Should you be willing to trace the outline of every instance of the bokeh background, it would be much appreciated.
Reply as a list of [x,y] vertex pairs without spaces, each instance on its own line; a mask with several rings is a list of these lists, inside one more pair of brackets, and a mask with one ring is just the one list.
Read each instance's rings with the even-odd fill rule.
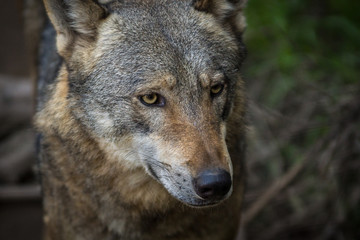
[[41,233],[41,206],[40,189],[37,184],[34,174],[33,169],[36,160],[35,153],[35,136],[31,126],[34,102],[33,97],[33,84],[30,78],[30,60],[25,39],[22,7],[23,5],[21,0],[17,1],[2,1],[0,9],[0,240],[21,240],[25,239],[34,240],[40,239]]
[[248,26],[245,36],[245,41],[248,47],[249,55],[243,70],[248,85],[249,107],[249,115],[248,182],[243,231],[247,239],[263,240],[270,239],[360,239],[360,78],[360,2],[353,1],[321,0],[294,0],[280,1],[250,0],[246,11]]
[[[288,239],[351,240],[360,239],[360,34],[360,2],[347,0],[290,0],[284,1],[250,0],[246,9],[248,25],[244,38],[248,51],[248,57],[242,68],[248,91],[248,120],[247,187],[243,212],[243,219],[238,240],[271,240]],[[0,11],[0,240],[41,239],[41,198],[34,171],[36,159],[34,137],[31,122],[34,106],[33,83],[30,79],[30,59],[26,46],[34,44],[25,39],[22,1],[3,1]]]

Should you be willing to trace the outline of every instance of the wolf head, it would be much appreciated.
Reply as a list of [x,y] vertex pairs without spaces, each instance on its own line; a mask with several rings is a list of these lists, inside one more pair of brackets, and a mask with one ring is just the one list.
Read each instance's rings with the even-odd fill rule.
[[245,25],[242,11],[244,0],[121,0],[117,1],[67,0],[45,0],[46,9],[57,33],[57,46],[59,54],[63,57],[69,77],[69,96],[72,113],[98,142],[108,157],[114,158],[128,168],[144,168],[148,174],[161,183],[172,196],[189,205],[202,206],[215,204],[225,199],[232,193],[232,164],[225,141],[226,136],[227,122],[232,113],[234,102],[241,84],[239,69],[245,53],[241,38]]

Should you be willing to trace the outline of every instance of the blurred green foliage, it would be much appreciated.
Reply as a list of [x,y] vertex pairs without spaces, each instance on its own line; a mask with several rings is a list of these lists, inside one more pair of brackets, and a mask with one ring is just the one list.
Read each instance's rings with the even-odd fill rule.
[[359,1],[292,0],[282,1],[249,0],[246,10],[246,14],[248,21],[248,28],[245,35],[245,41],[249,50],[249,65],[246,69],[251,77],[250,81],[258,79],[267,79],[266,85],[259,100],[271,107],[278,107],[286,94],[296,93],[298,84],[315,84],[336,97],[339,93],[339,87],[358,82],[360,63],[360,5]]
[[[318,0],[289,0],[283,1],[249,0],[246,11],[248,26],[244,36],[244,41],[248,50],[248,57],[243,68],[244,76],[248,86],[250,100],[255,103],[255,110],[250,106],[250,123],[254,126],[249,147],[249,166],[248,191],[250,196],[266,190],[272,183],[279,179],[297,164],[310,159],[299,176],[287,186],[287,189],[277,195],[247,227],[248,239],[359,239],[360,209],[360,108],[360,23],[360,1]],[[254,201],[245,202],[245,211]]]

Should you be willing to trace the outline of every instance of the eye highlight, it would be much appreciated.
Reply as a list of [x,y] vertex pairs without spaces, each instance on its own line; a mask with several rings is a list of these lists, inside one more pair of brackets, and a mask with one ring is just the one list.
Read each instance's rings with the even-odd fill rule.
[[214,97],[215,97],[221,94],[224,88],[224,85],[222,84],[217,84],[213,86],[212,86],[210,90],[211,96]]
[[160,95],[156,93],[151,93],[149,94],[143,95],[139,97],[139,99],[141,102],[143,104],[147,106],[156,106],[161,107],[165,105],[165,98]]

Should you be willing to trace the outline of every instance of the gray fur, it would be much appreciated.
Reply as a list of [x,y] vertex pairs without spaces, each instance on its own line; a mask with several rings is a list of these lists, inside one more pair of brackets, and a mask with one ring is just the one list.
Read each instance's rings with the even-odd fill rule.
[[[241,12],[242,1],[213,0],[196,8],[192,0],[173,0],[73,1],[46,0],[46,8],[57,32],[57,48],[64,62],[54,82],[49,81],[47,97],[36,117],[36,124],[42,136],[40,170],[43,176],[46,239],[124,239],[128,240],[167,239],[211,240],[232,239],[238,226],[243,187],[243,150],[245,101],[239,69],[245,55],[239,25],[234,21]],[[220,199],[204,199],[198,196],[194,188],[194,178],[202,171],[209,168],[221,168],[231,173],[233,185],[227,195]],[[141,97],[154,92],[165,99],[162,106],[146,105],[141,102]],[[211,95],[211,88],[217,84],[225,85],[220,95]],[[225,218],[233,219],[229,224]],[[49,67],[48,72],[56,68]]]

